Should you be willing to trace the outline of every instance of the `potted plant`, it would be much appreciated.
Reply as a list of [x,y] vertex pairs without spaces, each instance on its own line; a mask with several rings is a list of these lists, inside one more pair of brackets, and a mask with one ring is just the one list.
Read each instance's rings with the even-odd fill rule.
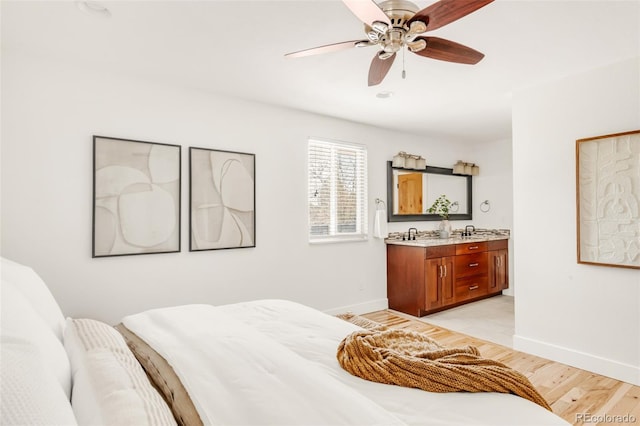
[[434,214],[438,214],[442,219],[439,228],[440,238],[449,238],[451,231],[451,226],[448,221],[450,208],[451,206],[451,201],[443,194],[436,199],[432,205],[428,210],[428,213]]

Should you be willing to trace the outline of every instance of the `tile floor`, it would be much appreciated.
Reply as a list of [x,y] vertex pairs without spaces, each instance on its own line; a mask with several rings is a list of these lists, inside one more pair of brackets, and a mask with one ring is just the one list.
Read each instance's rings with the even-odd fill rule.
[[503,345],[513,349],[514,319],[514,305],[512,296],[501,295],[464,305],[444,311],[419,318],[419,320],[438,326]]

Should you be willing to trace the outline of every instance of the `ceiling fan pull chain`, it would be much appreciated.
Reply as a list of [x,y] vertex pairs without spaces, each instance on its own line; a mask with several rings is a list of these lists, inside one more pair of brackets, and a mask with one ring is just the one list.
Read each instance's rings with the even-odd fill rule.
[[405,61],[405,49],[403,49],[402,52],[403,67],[402,74],[402,79],[404,79],[406,78]]

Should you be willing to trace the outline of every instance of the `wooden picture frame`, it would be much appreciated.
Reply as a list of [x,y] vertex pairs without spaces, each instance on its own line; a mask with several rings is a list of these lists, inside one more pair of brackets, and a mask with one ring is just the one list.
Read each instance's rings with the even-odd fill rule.
[[180,252],[181,230],[181,145],[175,145],[99,136],[93,135],[93,205],[92,258],[102,257]]
[[640,269],[640,130],[625,132],[576,140],[576,187],[577,221],[577,263],[626,268]]
[[256,247],[255,210],[255,154],[204,148],[189,147],[190,176],[189,195],[189,251],[196,251]]

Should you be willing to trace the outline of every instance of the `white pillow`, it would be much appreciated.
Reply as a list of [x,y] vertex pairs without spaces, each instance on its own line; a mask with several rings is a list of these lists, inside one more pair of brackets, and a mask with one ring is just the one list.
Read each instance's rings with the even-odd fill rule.
[[30,342],[40,353],[44,364],[57,379],[62,389],[69,400],[71,389],[71,377],[70,366],[66,351],[62,343],[16,288],[9,282],[1,281],[0,324],[0,333],[2,337]]
[[33,269],[5,258],[0,258],[0,273],[3,281],[12,283],[20,293],[24,296],[34,309],[43,319],[46,324],[51,328],[58,339],[62,340],[63,329],[65,320],[60,308],[49,289],[44,282]]
[[98,321],[87,319],[69,319],[66,324],[64,339],[67,352],[71,361],[73,379],[72,406],[79,424],[96,425],[177,425],[169,407],[149,381],[144,371],[120,334],[112,327]]
[[5,425],[77,425],[69,400],[51,370],[47,368],[40,350],[29,341],[17,338],[2,336],[0,342],[0,381],[2,385],[2,397],[0,401],[0,424]]

